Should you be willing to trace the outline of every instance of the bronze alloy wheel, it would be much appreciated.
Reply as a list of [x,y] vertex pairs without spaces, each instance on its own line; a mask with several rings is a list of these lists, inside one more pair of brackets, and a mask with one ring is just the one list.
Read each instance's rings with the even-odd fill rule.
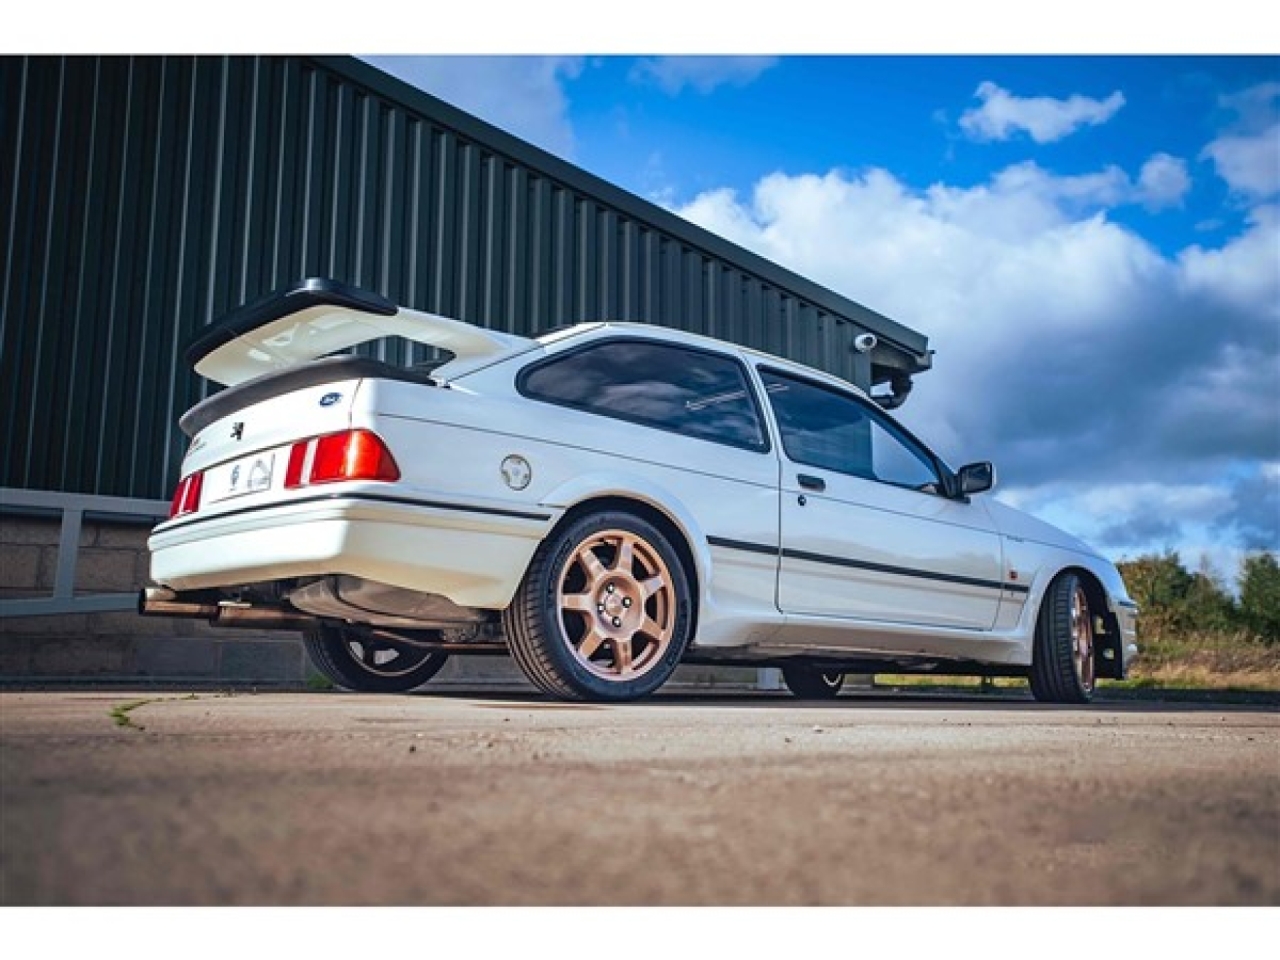
[[1086,693],[1092,693],[1095,686],[1095,657],[1092,621],[1087,599],[1082,586],[1077,584],[1072,595],[1070,615],[1070,628],[1073,662],[1076,676],[1081,687]]
[[510,606],[502,614],[503,629],[514,660],[533,684],[558,699],[624,702],[647,696],[661,687],[678,665],[693,632],[693,582],[672,539],[677,533],[627,510],[603,509],[568,518],[538,549]]
[[635,532],[611,528],[586,539],[571,553],[558,578],[557,599],[564,636],[576,660],[590,672],[608,681],[626,681],[641,677],[661,661],[673,638],[676,608],[673,577],[656,549]]

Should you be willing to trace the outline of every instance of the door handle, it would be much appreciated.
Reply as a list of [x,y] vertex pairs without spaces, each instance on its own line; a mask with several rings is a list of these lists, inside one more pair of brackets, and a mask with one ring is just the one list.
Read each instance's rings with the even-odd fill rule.
[[802,473],[798,475],[798,482],[801,487],[808,490],[821,491],[825,490],[825,481],[819,477]]

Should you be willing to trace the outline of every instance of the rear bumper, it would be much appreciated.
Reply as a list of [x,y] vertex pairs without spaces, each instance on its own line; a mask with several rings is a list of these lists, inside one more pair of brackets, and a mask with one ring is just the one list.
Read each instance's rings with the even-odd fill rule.
[[414,500],[390,495],[338,494],[175,521],[157,527],[148,543],[151,553],[151,577],[154,582],[181,592],[330,574],[343,574],[446,597],[460,606],[494,610],[507,607],[537,547],[556,519],[551,513],[500,509],[483,505]]

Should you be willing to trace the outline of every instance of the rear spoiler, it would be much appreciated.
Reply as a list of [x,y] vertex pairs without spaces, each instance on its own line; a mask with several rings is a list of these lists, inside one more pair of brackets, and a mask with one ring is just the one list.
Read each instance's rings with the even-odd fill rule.
[[400,307],[382,296],[329,279],[310,278],[236,310],[208,328],[188,348],[185,359],[198,375],[229,387],[275,371],[306,363],[368,341],[395,336],[445,350],[461,360],[476,360],[519,352],[534,346],[533,340],[490,330],[450,318]]

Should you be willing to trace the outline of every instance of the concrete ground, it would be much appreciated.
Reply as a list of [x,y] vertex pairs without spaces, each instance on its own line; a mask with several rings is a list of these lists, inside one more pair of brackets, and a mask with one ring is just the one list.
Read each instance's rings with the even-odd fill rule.
[[1275,707],[1127,702],[1057,710],[1020,700],[985,700],[857,693],[814,707],[777,694],[666,696],[627,706],[567,705],[516,693],[429,690],[401,697],[334,693],[0,692],[0,905],[353,904],[460,905],[950,905],[1275,905],[1280,904],[1280,716]]

